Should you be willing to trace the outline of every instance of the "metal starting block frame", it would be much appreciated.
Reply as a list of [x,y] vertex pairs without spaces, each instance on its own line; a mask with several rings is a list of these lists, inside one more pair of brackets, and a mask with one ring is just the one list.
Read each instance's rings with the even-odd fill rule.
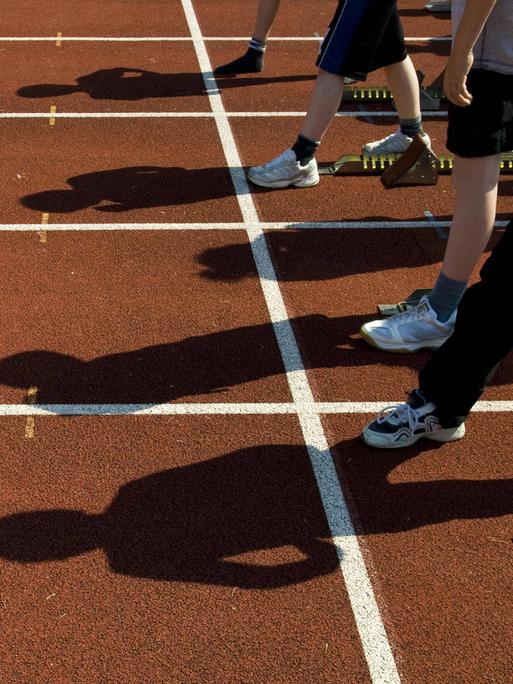
[[[359,176],[380,175],[382,183],[387,189],[400,186],[436,185],[439,174],[448,174],[452,172],[454,157],[450,155],[441,155],[437,157],[423,142],[420,136],[416,136],[406,151],[401,155],[396,154],[374,155],[344,155],[331,164],[319,164],[319,175],[336,175]],[[513,174],[513,153],[505,153],[502,157],[500,168],[502,174]]]
[[428,295],[431,291],[431,289],[417,289],[409,295],[407,299],[396,304],[378,304],[377,308],[379,314],[383,317],[389,317],[393,315],[407,311],[415,307],[423,296]]
[[[364,103],[370,104],[377,103],[393,103],[393,96],[390,90],[387,86],[355,85],[345,85],[341,102]],[[445,98],[442,88],[440,84],[442,79],[440,75],[433,84],[429,86],[422,86],[425,77],[422,71],[417,71],[417,75],[419,80],[420,96],[420,105],[422,110],[439,110],[441,103]]]
[[451,0],[434,0],[429,2],[425,5],[425,10],[436,13],[451,13]]

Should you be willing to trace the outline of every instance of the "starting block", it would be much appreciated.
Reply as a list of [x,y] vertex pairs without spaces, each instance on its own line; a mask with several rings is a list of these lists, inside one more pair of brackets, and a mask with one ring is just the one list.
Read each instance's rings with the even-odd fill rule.
[[423,296],[428,295],[431,291],[431,289],[417,289],[409,295],[407,299],[396,304],[378,304],[377,308],[379,314],[383,317],[389,317],[396,314],[405,312],[415,307]]
[[[368,86],[346,85],[343,92],[342,102],[349,102],[361,104],[386,103],[393,103],[393,96],[390,90],[387,86]],[[442,77],[440,75],[431,86],[422,86],[425,76],[421,71],[417,71],[417,75],[419,80],[420,94],[420,104],[422,110],[439,110],[441,103],[444,98],[443,90],[441,86]]]
[[429,2],[425,5],[425,10],[436,13],[451,13],[451,0],[434,0]]
[[[357,176],[380,175],[382,183],[387,189],[400,186],[436,185],[439,174],[451,174],[454,160],[453,155],[443,155],[437,156],[425,145],[420,137],[416,136],[408,148],[403,154],[361,155],[344,155],[331,164],[319,164],[319,175],[338,175]],[[502,157],[500,168],[502,174],[513,174],[513,153],[504,153]]]

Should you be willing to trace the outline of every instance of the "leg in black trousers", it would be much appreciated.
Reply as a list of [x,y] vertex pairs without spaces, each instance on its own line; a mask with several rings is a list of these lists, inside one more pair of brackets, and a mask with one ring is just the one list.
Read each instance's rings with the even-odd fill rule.
[[467,290],[459,306],[454,332],[444,345],[437,350],[419,375],[419,389],[427,399],[437,405],[442,427],[453,427],[464,422],[474,403],[478,400],[500,361],[513,349],[513,322],[510,315],[513,287],[513,219],[507,227],[504,235],[481,270],[481,281]]

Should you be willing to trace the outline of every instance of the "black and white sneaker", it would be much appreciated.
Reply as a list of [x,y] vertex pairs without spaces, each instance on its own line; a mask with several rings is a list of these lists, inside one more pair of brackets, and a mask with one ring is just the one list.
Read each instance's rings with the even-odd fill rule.
[[419,439],[424,438],[439,442],[455,441],[462,438],[465,433],[465,424],[455,427],[443,428],[439,421],[436,404],[427,401],[417,389],[411,393],[407,403],[387,407],[372,421],[363,429],[362,438],[367,445],[379,448],[399,448],[414,445]]

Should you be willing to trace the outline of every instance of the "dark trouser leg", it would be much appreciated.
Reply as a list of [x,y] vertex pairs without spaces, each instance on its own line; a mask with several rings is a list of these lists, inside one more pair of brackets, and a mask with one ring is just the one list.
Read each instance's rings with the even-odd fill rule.
[[511,221],[504,235],[481,270],[481,281],[468,290],[461,301],[453,334],[441,348],[435,352],[419,375],[419,387],[423,394],[438,406],[442,425],[447,428],[462,423],[492,377],[498,364],[513,347],[513,328],[510,315],[513,285],[513,221]]

